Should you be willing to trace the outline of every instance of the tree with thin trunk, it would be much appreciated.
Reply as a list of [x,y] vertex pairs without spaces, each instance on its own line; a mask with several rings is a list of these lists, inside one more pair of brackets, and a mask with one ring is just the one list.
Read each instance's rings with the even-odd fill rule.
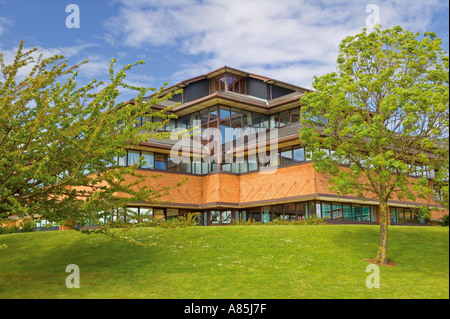
[[[145,177],[136,169],[146,163],[143,159],[128,168],[119,164],[118,159],[126,155],[126,150],[150,138],[168,138],[168,133],[158,132],[172,116],[166,111],[156,111],[154,105],[172,96],[172,93],[160,98],[161,89],[130,86],[125,83],[126,72],[142,61],[126,66],[116,74],[113,69],[115,59],[110,64],[110,83],[98,82],[94,79],[83,87],[76,82],[80,65],[70,66],[65,58],[57,55],[45,58],[38,54],[38,49],[24,50],[22,41],[14,60],[7,66],[0,51],[0,221],[15,216],[22,218],[37,216],[50,221],[62,223],[81,223],[87,219],[95,220],[98,212],[113,214],[119,208],[125,207],[127,203],[136,201],[155,202],[172,187],[145,187]],[[137,97],[130,103],[116,102],[123,89],[135,91]],[[142,126],[137,125],[142,117],[159,121],[148,121]],[[150,100],[144,98],[150,91],[157,91]]]
[[370,198],[379,200],[380,241],[376,259],[379,264],[387,264],[389,211],[388,204],[391,199],[415,201],[419,198],[430,199],[433,195],[433,184],[448,193],[449,57],[441,48],[441,40],[433,33],[427,32],[422,35],[396,27],[384,30],[379,25],[371,34],[364,29],[360,33],[346,38],[340,43],[336,72],[314,78],[314,90],[301,99],[304,104],[301,111],[302,125],[299,138],[311,153],[314,168],[329,179],[329,189],[340,195],[348,194],[365,199]]

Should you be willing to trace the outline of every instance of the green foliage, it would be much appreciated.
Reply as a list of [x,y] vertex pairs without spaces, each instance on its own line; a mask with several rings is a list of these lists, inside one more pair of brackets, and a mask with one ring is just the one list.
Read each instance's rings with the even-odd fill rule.
[[18,233],[19,231],[19,227],[14,225],[9,227],[7,226],[0,227],[0,234],[7,234]]
[[33,231],[35,227],[35,223],[33,221],[27,220],[26,221],[22,221],[19,225],[19,229],[23,232],[31,232]]
[[365,29],[359,34],[345,38],[340,44],[336,72],[314,78],[313,91],[302,98],[301,122],[300,139],[308,151],[312,153],[313,167],[329,180],[329,189],[340,195],[350,195],[362,198],[375,195],[380,201],[380,243],[376,262],[383,263],[387,262],[387,202],[393,198],[414,202],[418,198],[433,199],[433,185],[441,190],[448,201],[449,153],[448,135],[449,131],[449,58],[441,47],[442,41],[433,33],[425,33],[422,37],[398,26],[384,31],[380,27],[369,33]]
[[[155,189],[139,185],[145,178],[136,169],[143,161],[131,167],[119,167],[116,158],[124,154],[124,148],[130,148],[149,138],[168,138],[167,133],[158,133],[157,129],[176,116],[168,114],[169,108],[163,111],[156,111],[151,107],[179,92],[179,90],[160,98],[161,89],[129,86],[124,82],[128,70],[144,62],[126,65],[120,72],[114,73],[114,59],[110,65],[110,83],[105,83],[94,80],[82,87],[76,82],[80,65],[70,66],[63,56],[56,55],[48,58],[36,57],[39,49],[24,51],[21,41],[14,61],[7,66],[0,51],[0,155],[0,221],[14,215],[21,217],[37,214],[47,219],[58,222],[77,223],[89,219],[94,212],[110,210],[125,206],[130,201],[155,202],[172,187]],[[121,89],[134,90],[137,96],[133,101],[117,103]],[[148,122],[142,127],[136,127],[135,122],[143,116],[161,117],[161,123]],[[125,180],[126,175],[134,178]],[[150,92],[156,93],[147,97]]]
[[447,214],[443,216],[443,219],[441,223],[439,223],[439,225],[447,227],[449,226],[449,214]]
[[[345,195],[349,194],[364,198],[369,193],[376,194],[380,200],[386,202],[394,196],[404,200],[413,200],[432,197],[432,190],[426,177],[408,178],[412,175],[427,175],[438,184],[448,185],[449,71],[449,58],[441,48],[441,40],[432,33],[426,33],[422,36],[397,27],[386,30],[376,29],[373,33],[363,32],[346,38],[340,43],[337,72],[314,78],[314,91],[301,98],[305,105],[301,110],[303,127],[300,131],[300,138],[309,151],[313,152],[314,169],[330,178],[330,188],[339,194]],[[333,150],[332,155],[323,150]]]

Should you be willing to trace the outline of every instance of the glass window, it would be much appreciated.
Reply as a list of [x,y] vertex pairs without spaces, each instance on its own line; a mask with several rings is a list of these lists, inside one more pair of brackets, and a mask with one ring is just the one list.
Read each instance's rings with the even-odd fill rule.
[[295,203],[291,203],[289,204],[285,204],[283,205],[284,209],[284,212],[285,220],[290,221],[292,221],[296,219],[296,205]]
[[202,170],[202,174],[208,174],[210,171],[210,167],[209,163],[205,162],[201,162]]
[[370,208],[371,217],[371,221],[377,221],[377,211],[376,206],[371,205]]
[[392,207],[391,207],[389,211],[390,218],[390,222],[393,223],[397,223],[398,221],[397,211],[396,208]]
[[245,94],[245,79],[238,76],[227,74],[223,74],[210,79],[210,94],[219,91],[228,91],[238,93]]
[[139,212],[140,218],[142,221],[146,221],[150,220],[153,216],[153,209],[151,208],[147,208],[141,207]]
[[210,214],[211,220],[211,224],[219,224],[220,222],[220,212],[218,211],[211,211]]
[[253,122],[252,117],[252,113],[250,111],[242,110],[242,125],[252,125]]
[[343,206],[342,204],[343,216],[345,220],[352,220],[351,207],[352,206],[344,204]]
[[199,112],[199,116],[200,118],[201,124],[204,124],[208,122],[208,109],[204,109]]
[[180,171],[183,172],[191,173],[191,165],[190,158],[184,158],[180,164]]
[[251,124],[255,127],[262,127],[263,118],[263,114],[257,113],[253,113],[253,124]]
[[253,221],[257,222],[260,222],[261,220],[261,215],[260,208],[252,208],[250,212],[250,217]]
[[368,206],[362,206],[362,220],[365,221],[370,221],[370,207]]
[[220,109],[220,119],[223,120],[229,120],[230,118],[230,108],[225,106],[221,106]]
[[159,208],[155,208],[154,211],[154,217],[155,219],[164,220],[165,218],[164,210]]
[[155,154],[155,168],[158,169],[162,170],[166,170],[166,159],[164,154]]
[[231,172],[231,163],[227,163],[223,161],[221,165],[221,170],[227,172]]
[[154,116],[153,117],[153,123],[155,124],[154,129],[155,130],[163,130],[164,128],[164,124],[163,126],[164,119],[160,117]]
[[140,152],[135,150],[128,150],[128,166],[131,166],[138,163],[140,156]]
[[223,224],[227,224],[231,223],[231,219],[232,219],[231,215],[231,211],[223,211],[221,212],[222,222]]
[[362,219],[362,213],[361,206],[357,205],[352,205],[352,210],[353,220],[356,221],[361,221]]
[[290,123],[295,123],[300,121],[300,110],[301,109],[298,108],[290,110]]
[[126,162],[127,158],[126,156],[119,156],[118,159],[118,165],[121,166],[126,166]]
[[168,220],[172,219],[176,219],[179,215],[179,210],[174,208],[167,208],[167,218]]
[[190,127],[192,128],[196,126],[200,126],[201,124],[201,122],[199,112],[195,112],[190,115]]
[[321,204],[321,203],[317,201],[315,203],[316,210],[315,208],[317,217],[321,218],[325,217],[322,215]]
[[281,149],[280,158],[280,165],[287,165],[292,164],[292,150],[289,146],[289,148],[285,148]]
[[331,218],[331,204],[323,202],[322,205],[322,218],[329,217],[327,218]]
[[308,203],[306,202],[302,203],[298,203],[297,206],[297,213],[299,217],[299,218],[303,219],[304,218],[308,218]]
[[210,166],[210,171],[213,172],[218,171],[218,164],[214,162],[210,164],[211,168]]
[[279,218],[280,219],[284,219],[283,209],[283,205],[275,205],[273,206],[272,207],[272,211],[274,215],[273,218],[275,219]]
[[[308,211],[308,216],[311,215],[316,215],[315,202],[313,201],[309,201],[308,204],[308,208],[307,213]],[[320,218],[320,215],[319,216]]]
[[230,116],[231,125],[233,128],[242,127],[241,120],[242,120],[242,116],[241,111],[240,109],[232,108],[231,107]]
[[332,203],[332,219],[338,220],[342,220],[343,218],[342,207],[340,203]]
[[[152,121],[151,117],[143,117],[142,120],[142,126],[144,126],[148,124],[146,123],[151,123]],[[149,124],[150,125],[149,129],[151,129],[151,125]]]
[[239,168],[240,164],[235,162],[233,162],[232,165],[232,173],[234,173],[238,174],[239,172]]
[[223,144],[228,143],[232,141],[232,132],[230,128],[230,124],[227,122],[223,122],[220,124],[220,128],[221,142]]
[[249,171],[253,171],[258,170],[258,163],[257,156],[255,155],[249,155],[248,162],[248,169]]
[[279,113],[275,113],[277,114],[270,115],[270,128],[274,128],[279,127]]
[[294,163],[295,162],[301,162],[305,161],[305,152],[304,148],[299,147],[295,147],[293,150]]
[[217,120],[217,108],[215,105],[214,107],[210,107],[209,110],[209,121]]
[[289,111],[283,111],[285,112],[281,112],[279,118],[279,126],[282,127],[289,124]]
[[403,208],[396,208],[398,218],[398,222],[400,223],[404,223],[405,221],[404,213]]
[[242,160],[241,160],[239,165],[240,167],[240,173],[244,173],[248,172],[248,163],[246,158]]
[[404,208],[405,223],[412,223],[412,221],[411,210],[407,208]]
[[152,152],[142,151],[142,155],[144,158],[145,163],[142,166],[142,168],[153,169],[154,167],[154,155]]
[[140,127],[142,124],[142,117],[138,117],[138,119],[137,117],[134,123],[134,127]]
[[271,217],[270,206],[264,206],[266,207],[262,207],[262,223],[267,223],[271,221],[272,219]]
[[133,223],[137,223],[138,222],[137,217],[138,219],[139,208],[137,207],[127,207],[126,209],[125,222]]
[[243,78],[234,76],[228,76],[227,79],[228,91],[231,91],[237,93],[245,94],[245,81]]
[[197,158],[193,158],[192,167],[192,173],[201,175],[202,174],[201,167],[201,160]]
[[176,122],[176,124],[177,128],[188,129],[189,127],[190,116],[189,115],[185,115],[180,117],[179,117]]
[[169,119],[169,121],[165,126],[165,131],[171,132],[175,130],[176,122],[174,119]]
[[268,115],[263,115],[262,119],[262,123],[260,127],[263,128],[269,129],[270,127],[270,116]]

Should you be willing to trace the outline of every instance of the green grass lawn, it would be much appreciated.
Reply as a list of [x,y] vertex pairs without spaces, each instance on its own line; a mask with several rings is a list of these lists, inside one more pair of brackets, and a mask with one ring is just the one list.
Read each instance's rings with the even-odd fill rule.
[[[378,239],[378,226],[359,225],[263,226],[195,227],[170,229],[160,228],[135,228],[127,231],[115,230],[121,235],[149,245],[141,246],[126,241],[99,234],[85,234],[73,231],[43,232],[1,235],[0,244],[6,244],[8,249],[0,249],[0,298],[227,298],[449,298],[449,229],[441,227],[413,227],[391,226],[389,232],[389,258],[396,263],[397,267],[380,267],[380,288],[367,288],[365,282],[367,275],[365,258],[372,258],[376,255]],[[65,271],[67,264],[77,264],[80,270],[80,288],[67,289],[65,282],[68,275]]]

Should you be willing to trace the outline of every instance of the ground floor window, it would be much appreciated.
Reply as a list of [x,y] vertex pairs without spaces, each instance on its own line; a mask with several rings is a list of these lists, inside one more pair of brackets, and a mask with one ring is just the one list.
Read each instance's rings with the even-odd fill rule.
[[[245,222],[249,221],[267,223],[277,220],[294,221],[292,220],[308,219],[314,216],[321,218],[327,217],[328,219],[333,221],[370,222],[374,223],[378,221],[377,210],[377,206],[352,203],[343,203],[339,202],[314,200],[312,201],[298,202],[282,204],[261,206],[241,209],[200,210],[171,208],[163,207],[148,207],[130,206],[125,209],[107,213],[99,212],[97,220],[102,224],[112,221],[121,220],[125,222],[137,223],[142,221],[155,220],[168,220],[175,219],[182,215],[186,217],[190,213],[198,213],[197,220],[197,225],[230,225],[234,222]],[[390,223],[413,224],[424,223],[417,209],[397,207],[390,206]]]
[[418,209],[410,208],[394,207],[390,207],[389,210],[390,222],[393,223],[407,223],[420,224],[425,222],[421,216],[420,215]]

